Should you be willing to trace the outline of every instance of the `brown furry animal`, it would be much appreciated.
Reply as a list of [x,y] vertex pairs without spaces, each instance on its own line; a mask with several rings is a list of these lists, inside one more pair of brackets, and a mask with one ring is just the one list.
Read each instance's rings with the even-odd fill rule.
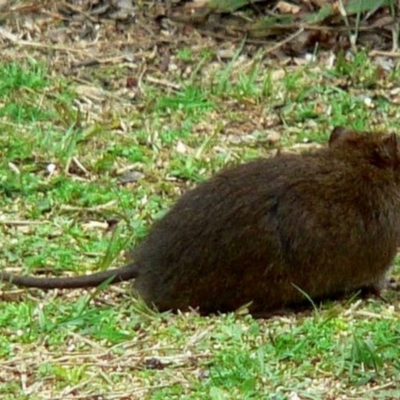
[[5,273],[0,274],[0,279],[21,286],[48,288],[63,288],[96,286],[111,276],[113,282],[135,278],[134,288],[148,304],[154,304],[159,310],[197,308],[203,313],[232,311],[251,301],[250,312],[257,314],[269,313],[305,302],[304,291],[313,299],[322,299],[363,288],[380,291],[384,286],[400,240],[400,150],[398,137],[394,134],[362,133],[337,127],[331,134],[328,147],[300,155],[281,155],[268,159],[261,159],[222,171],[196,188],[184,194],[163,218],[155,223],[147,237],[132,253],[132,264],[125,267],[87,276],[68,278],[40,278],[11,276]]

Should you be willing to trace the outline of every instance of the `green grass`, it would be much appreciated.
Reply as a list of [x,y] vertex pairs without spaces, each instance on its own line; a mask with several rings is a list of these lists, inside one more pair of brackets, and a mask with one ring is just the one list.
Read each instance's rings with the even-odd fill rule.
[[[123,264],[125,250],[142,239],[154,220],[160,217],[181,193],[226,166],[267,154],[277,148],[325,142],[333,125],[344,125],[360,129],[399,130],[400,112],[397,105],[381,95],[398,80],[398,70],[382,73],[363,52],[350,59],[341,54],[330,69],[314,63],[304,67],[266,68],[262,51],[251,61],[241,58],[241,46],[231,62],[217,61],[210,49],[184,48],[176,53],[177,61],[193,67],[188,75],[168,75],[173,87],[145,82],[139,100],[115,96],[112,113],[101,108],[103,97],[87,114],[76,106],[80,96],[73,79],[51,74],[45,64],[30,62],[0,64],[1,135],[0,140],[0,218],[1,268],[24,274],[51,270],[53,274],[72,273],[77,274]],[[244,311],[220,316],[200,317],[194,313],[157,315],[131,295],[127,284],[94,291],[28,291],[2,285],[0,295],[0,395],[2,399],[38,399],[80,395],[90,396],[112,394],[112,398],[181,399],[294,399],[296,394],[302,399],[340,398],[387,399],[398,398],[400,322],[396,294],[388,294],[389,303],[374,299],[360,301],[356,299],[327,303],[307,312],[264,320],[254,320]],[[117,76],[122,70],[104,65],[94,73],[93,85],[99,89],[101,76]],[[270,144],[265,137],[270,130],[280,133],[280,141]],[[136,181],[125,180],[132,173],[142,177]],[[110,221],[118,221],[117,228],[110,228]]]

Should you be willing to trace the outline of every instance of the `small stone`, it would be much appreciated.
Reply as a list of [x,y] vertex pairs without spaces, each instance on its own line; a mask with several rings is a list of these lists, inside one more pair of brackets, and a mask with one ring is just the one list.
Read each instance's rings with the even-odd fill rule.
[[271,144],[274,144],[280,141],[281,137],[281,135],[280,133],[275,131],[272,131],[268,133],[266,137],[267,142]]
[[129,171],[125,173],[119,178],[119,182],[122,184],[136,182],[144,177],[144,174],[138,171]]

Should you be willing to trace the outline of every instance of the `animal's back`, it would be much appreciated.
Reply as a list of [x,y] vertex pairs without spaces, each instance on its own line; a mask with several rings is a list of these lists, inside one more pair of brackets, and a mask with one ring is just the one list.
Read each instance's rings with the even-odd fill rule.
[[265,268],[271,260],[279,260],[279,240],[276,234],[277,224],[274,212],[277,206],[276,197],[273,192],[279,172],[272,159],[255,162],[222,172],[196,188],[184,194],[181,198],[163,218],[155,223],[149,235],[144,242],[135,249],[133,257],[140,273],[135,282],[135,286],[146,300],[150,300],[161,309],[182,308],[182,303],[193,306],[200,305],[203,311],[230,310],[246,302],[245,291],[252,295],[253,278]]
[[[314,298],[323,297],[362,286],[372,285],[383,277],[395,253],[399,235],[399,212],[382,199],[396,191],[390,181],[386,186],[387,173],[382,169],[382,182],[378,171],[366,161],[336,156],[330,148],[304,155],[283,155],[242,165],[222,172],[183,196],[163,219],[155,223],[148,237],[134,252],[133,257],[140,273],[134,285],[145,300],[156,305],[160,310],[199,307],[204,312],[232,310],[248,302],[252,302],[252,312],[263,312],[299,302],[304,298],[297,286]],[[369,191],[378,190],[376,198]]]

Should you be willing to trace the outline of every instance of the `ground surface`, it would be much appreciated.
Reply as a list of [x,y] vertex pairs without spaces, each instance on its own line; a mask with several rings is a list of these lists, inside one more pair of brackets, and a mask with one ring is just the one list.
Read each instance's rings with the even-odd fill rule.
[[[148,4],[143,2],[128,15],[115,16],[108,7],[92,14],[78,2],[72,3],[19,5],[18,12],[4,11],[0,31],[1,54],[0,69],[0,193],[0,267],[18,273],[76,274],[122,264],[125,249],[141,240],[150,225],[180,193],[225,166],[275,152],[280,148],[293,151],[324,144],[333,125],[344,125],[356,128],[399,131],[400,73],[395,54],[328,52],[288,54],[276,52],[277,46],[202,34],[190,24],[180,25],[165,17],[165,3]],[[386,292],[387,303],[377,299],[351,299],[322,305],[317,310],[254,321],[244,310],[224,316],[200,317],[194,313],[161,316],[145,308],[130,295],[127,284],[96,291],[26,291],[2,284],[0,294],[0,398],[10,399],[399,399],[400,315],[397,294]]]

